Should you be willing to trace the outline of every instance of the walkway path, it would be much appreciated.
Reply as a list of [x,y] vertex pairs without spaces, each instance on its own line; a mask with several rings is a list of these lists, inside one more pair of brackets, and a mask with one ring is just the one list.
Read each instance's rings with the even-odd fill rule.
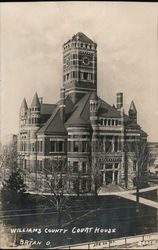
[[[139,203],[142,204],[153,207],[154,208],[158,209],[158,202],[152,201],[148,199],[139,197]],[[124,198],[127,199],[131,200],[136,202],[136,196],[132,194],[126,193],[123,193],[119,194],[119,196]]]
[[[110,192],[106,192],[106,187],[104,187],[100,190],[98,194],[99,196],[112,195],[119,196],[129,200],[135,201],[136,203],[136,195],[134,195],[136,192],[136,190],[121,191],[115,192],[116,191],[112,192],[111,192],[112,190],[116,190],[116,184],[114,188],[112,185],[111,189],[112,187],[111,191]],[[148,199],[139,197],[139,203],[142,204],[153,207],[154,208],[158,209],[158,202],[153,201]],[[153,190],[158,189],[158,185],[157,185],[150,187],[141,189],[140,188],[139,193],[152,191]]]

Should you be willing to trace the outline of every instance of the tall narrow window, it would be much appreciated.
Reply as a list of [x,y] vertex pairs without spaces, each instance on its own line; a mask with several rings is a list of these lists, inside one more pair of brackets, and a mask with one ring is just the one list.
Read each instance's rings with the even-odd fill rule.
[[44,151],[43,150],[43,141],[40,141],[40,152]]
[[63,152],[64,150],[64,142],[63,141],[59,141],[59,152]]
[[118,136],[115,136],[114,141],[114,151],[117,152],[118,150]]
[[73,149],[75,149],[72,151],[76,152],[79,152],[79,142],[78,141],[74,141]]
[[76,78],[76,73],[77,72],[73,71],[73,78]]
[[82,173],[84,173],[85,175],[86,171],[86,162],[82,162]]
[[81,186],[82,190],[85,191],[86,189],[87,183],[86,179],[82,179]]
[[56,142],[54,141],[50,141],[50,150],[51,152],[55,152],[56,150]]
[[83,75],[84,80],[88,80],[88,73],[86,72],[84,72]]
[[35,150],[35,143],[32,143],[32,152],[36,151]]
[[82,152],[88,152],[88,147],[89,143],[87,141],[83,141],[82,144]]
[[78,173],[78,162],[73,162],[73,173]]

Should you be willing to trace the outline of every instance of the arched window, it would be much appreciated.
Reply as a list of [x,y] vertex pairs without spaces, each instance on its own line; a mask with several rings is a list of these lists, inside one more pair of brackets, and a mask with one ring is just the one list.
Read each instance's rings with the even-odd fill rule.
[[100,122],[101,125],[103,125],[103,119],[101,119]]

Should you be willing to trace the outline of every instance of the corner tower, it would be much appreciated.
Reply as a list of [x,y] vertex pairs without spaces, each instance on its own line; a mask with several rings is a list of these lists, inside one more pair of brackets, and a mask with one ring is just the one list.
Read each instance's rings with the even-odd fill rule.
[[83,97],[84,94],[94,91],[95,93],[97,90],[97,44],[90,39],[85,35],[83,33],[79,32],[63,45],[63,87],[65,88],[65,92],[66,96],[69,95],[73,103],[76,103],[79,99]]

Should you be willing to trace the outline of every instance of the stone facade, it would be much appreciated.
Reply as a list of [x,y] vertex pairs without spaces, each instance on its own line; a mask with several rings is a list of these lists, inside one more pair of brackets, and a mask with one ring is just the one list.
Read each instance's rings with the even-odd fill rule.
[[46,190],[44,171],[48,159],[59,162],[64,159],[64,164],[66,164],[66,170],[69,174],[69,180],[66,180],[71,189],[75,191],[77,182],[80,193],[90,193],[95,191],[102,186],[110,185],[112,182],[122,187],[130,189],[134,187],[135,183],[134,181],[138,172],[138,167],[141,175],[146,171],[146,164],[144,151],[147,141],[147,135],[137,123],[137,111],[133,100],[130,106],[128,115],[124,113],[123,102],[123,93],[117,93],[116,103],[116,107],[110,105],[97,96],[97,44],[82,33],[78,33],[63,45],[63,86],[60,93],[60,100],[55,104],[47,104],[43,103],[43,99],[38,97],[36,92],[30,107],[28,107],[26,100],[23,100],[20,110],[20,126],[18,140],[18,150],[20,155],[19,164],[24,171],[25,181],[30,189],[37,188],[35,189]]

